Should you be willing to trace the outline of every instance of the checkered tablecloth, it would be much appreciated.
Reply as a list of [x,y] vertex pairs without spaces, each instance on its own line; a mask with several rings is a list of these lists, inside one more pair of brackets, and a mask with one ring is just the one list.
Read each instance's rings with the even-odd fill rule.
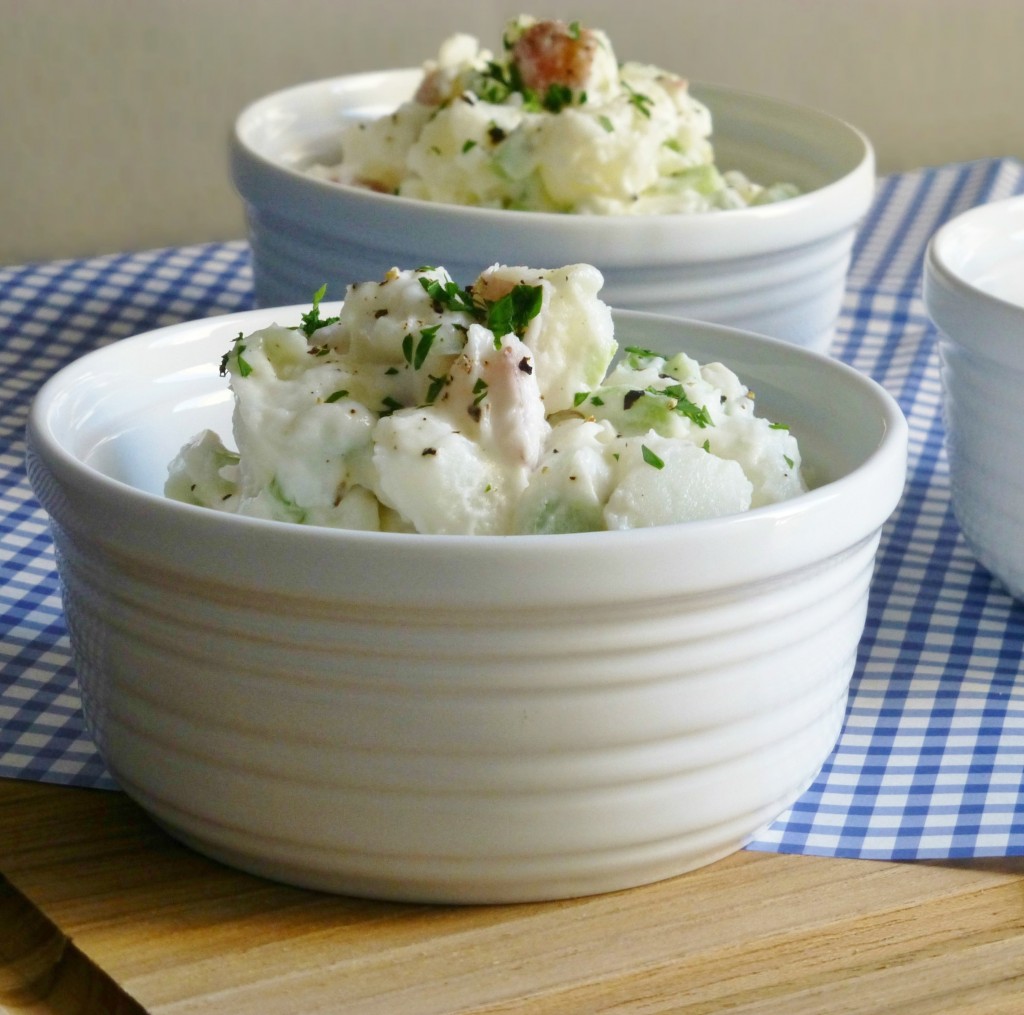
[[[941,223],[974,205],[1024,192],[1024,163],[1003,159],[926,169],[884,178],[858,238],[834,353],[883,384],[898,399],[910,423],[909,479],[904,499],[883,532],[865,630],[843,733],[819,777],[795,805],[750,845],[759,850],[889,859],[1024,855],[1024,606],[1013,601],[967,552],[952,514],[942,431],[935,335],[920,300],[921,262],[927,240]],[[58,368],[98,345],[169,323],[248,308],[252,299],[247,247],[228,243],[0,269],[0,776],[115,789],[83,726],[45,516],[35,503],[25,477],[23,429],[30,401],[41,382]]]

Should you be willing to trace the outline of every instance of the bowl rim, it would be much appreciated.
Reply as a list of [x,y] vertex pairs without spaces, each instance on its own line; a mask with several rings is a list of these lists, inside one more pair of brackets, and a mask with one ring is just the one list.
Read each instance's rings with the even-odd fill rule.
[[250,142],[251,122],[271,108],[313,91],[334,89],[343,83],[375,82],[403,76],[418,81],[422,68],[396,68],[329,77],[289,86],[251,101],[236,115],[228,142],[233,182],[244,200],[252,181],[247,178],[254,170],[276,182],[323,200],[333,196],[364,205],[378,214],[415,215],[425,219],[436,217],[465,217],[468,224],[521,228],[527,222],[544,228],[585,232],[589,230],[636,231],[684,221],[691,230],[752,228],[756,222],[772,228],[796,218],[816,215],[822,200],[850,201],[849,221],[858,221],[873,196],[875,157],[870,139],[858,128],[835,115],[816,108],[745,90],[694,81],[689,85],[702,102],[714,95],[737,99],[811,117],[841,133],[860,148],[855,166],[831,181],[780,202],[735,209],[719,209],[707,214],[660,214],[578,215],[550,212],[460,205],[380,193],[353,185],[319,179],[266,155]]
[[[156,342],[201,342],[214,329],[245,330],[246,323],[302,313],[309,307],[301,305],[253,310],[166,325],[93,350],[57,371],[39,387],[30,407],[26,429],[29,463],[38,463],[61,485],[111,507],[127,500],[152,524],[186,525],[207,533],[222,543],[254,537],[309,546],[354,545],[379,552],[424,554],[441,560],[454,547],[479,546],[477,553],[506,559],[509,554],[547,557],[552,551],[583,555],[595,549],[620,552],[645,549],[654,553],[670,536],[698,549],[708,536],[726,528],[755,547],[760,535],[791,529],[795,519],[827,510],[851,488],[888,476],[884,497],[859,513],[853,533],[821,535],[845,544],[871,535],[891,513],[902,494],[906,470],[907,422],[895,399],[873,379],[839,360],[780,340],[724,326],[634,311],[614,310],[616,331],[633,321],[651,320],[673,328],[691,329],[716,339],[762,348],[774,357],[811,361],[856,388],[878,408],[882,435],[865,459],[848,472],[797,497],[730,516],[624,530],[550,534],[450,535],[364,531],[302,525],[236,515],[178,502],[113,477],[86,462],[69,449],[57,433],[54,414],[65,390],[100,361],[134,347],[145,348]],[[892,479],[898,472],[900,479],[898,491]],[[324,302],[325,311],[339,305]]]
[[[947,339],[1018,369],[1020,345],[1018,336],[1024,320],[1024,306],[997,295],[977,285],[957,262],[957,246],[961,244],[966,234],[975,234],[975,245],[991,237],[994,231],[988,227],[999,223],[999,236],[1008,233],[1008,219],[1013,215],[1019,231],[1024,231],[1024,194],[985,203],[969,209],[940,226],[930,239],[925,252],[922,285],[922,294],[926,309],[933,322]],[[1024,253],[1024,242],[1019,248]]]

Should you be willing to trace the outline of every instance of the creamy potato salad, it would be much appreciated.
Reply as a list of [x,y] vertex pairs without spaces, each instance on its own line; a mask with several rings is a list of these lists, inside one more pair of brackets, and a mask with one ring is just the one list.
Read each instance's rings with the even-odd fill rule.
[[323,317],[319,293],[298,327],[275,325],[237,338],[220,363],[235,395],[233,426],[236,451],[209,430],[194,437],[171,462],[165,491],[170,497],[227,512],[292,522],[355,529],[458,534],[558,533],[651,526],[728,515],[804,492],[798,443],[785,427],[754,415],[754,395],[720,362],[702,366],[687,356],[627,346],[618,361],[611,311],[598,296],[603,280],[596,267],[580,264],[548,270],[494,265],[463,290],[443,268],[392,269],[382,281],[351,285],[338,316]]
[[459,33],[443,43],[437,60],[428,62],[417,94],[387,118],[350,125],[341,138],[343,158],[339,166],[314,166],[310,171],[319,177],[428,201],[499,208],[613,215],[694,212],[735,208],[792,197],[797,189],[785,183],[764,187],[736,171],[721,171],[715,166],[710,111],[689,93],[686,80],[659,68],[635,62],[619,64],[608,37],[599,30],[570,23],[521,16],[507,26],[500,56],[480,47],[476,39]]

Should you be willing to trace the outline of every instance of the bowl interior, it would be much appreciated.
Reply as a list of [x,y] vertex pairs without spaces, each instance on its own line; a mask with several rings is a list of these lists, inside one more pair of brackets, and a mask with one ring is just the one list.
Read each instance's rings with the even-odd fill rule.
[[[28,469],[34,490],[56,527],[102,543],[117,557],[142,562],[160,574],[199,575],[232,597],[242,588],[274,596],[318,597],[399,609],[436,605],[438,587],[461,609],[521,607],[524,594],[537,609],[571,600],[579,609],[665,601],[671,595],[707,597],[815,567],[876,536],[903,492],[908,427],[895,401],[869,378],[834,360],[781,341],[701,322],[623,311],[614,314],[619,346],[635,344],[670,354],[683,349],[701,362],[722,361],[755,391],[761,414],[790,427],[801,444],[810,493],[739,514],[689,523],[611,532],[475,537],[360,532],[281,523],[212,511],[170,500],[162,494],[168,464],[184,443],[206,427],[231,438],[232,398],[218,363],[237,335],[272,323],[297,324],[304,305],[190,322],[115,343],[76,361],[45,384],[34,402],[28,425]],[[579,576],[598,568],[603,580],[582,583]]]
[[[205,427],[216,430],[230,443],[233,400],[225,379],[219,376],[219,360],[240,331],[249,332],[273,322],[296,325],[303,306],[262,310],[188,323],[122,341],[87,356],[64,370],[44,388],[42,425],[63,453],[102,475],[161,497],[167,466],[183,443]],[[873,383],[834,361],[770,340],[715,326],[622,311],[616,313],[616,333],[620,346],[636,344],[671,353],[682,349],[702,362],[722,360],[755,391],[759,414],[789,425],[799,439],[809,479],[815,487],[837,480],[863,465],[881,444],[888,427],[885,398]],[[336,312],[337,304],[324,304],[325,311]]]
[[[855,171],[863,163],[869,150],[866,140],[849,125],[825,113],[760,96],[705,84],[694,84],[692,93],[712,111],[717,164],[726,169],[738,169],[764,182],[791,181],[804,192],[821,188]],[[378,119],[412,96],[423,74],[418,68],[360,74],[300,85],[257,101],[240,115],[236,128],[242,143],[269,161],[298,172],[317,162],[339,162],[341,155],[339,134],[350,122]]]
[[936,263],[950,275],[985,294],[1024,307],[1024,196],[980,206],[957,218],[938,232],[933,245],[933,256]]

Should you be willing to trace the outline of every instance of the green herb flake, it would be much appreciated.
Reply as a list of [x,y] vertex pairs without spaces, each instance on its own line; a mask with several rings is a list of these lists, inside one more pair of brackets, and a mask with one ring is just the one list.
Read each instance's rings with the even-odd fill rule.
[[228,351],[222,356],[219,366],[219,375],[223,377],[227,375],[232,358],[234,358],[240,376],[247,377],[252,373],[252,366],[242,355],[246,348],[244,341],[244,334],[239,332]]
[[556,82],[549,85],[541,104],[543,109],[551,113],[558,113],[564,108],[571,105],[573,101],[573,92],[570,86]]
[[590,393],[586,391],[583,391],[575,393],[573,402],[574,408],[579,406],[589,398]]
[[482,378],[478,378],[472,389],[475,396],[473,403],[474,406],[477,406],[483,401],[487,394],[488,388],[487,382]]
[[592,404],[599,407],[605,404],[603,399],[599,395],[594,395],[590,400]]
[[470,151],[477,146],[477,142],[472,139],[467,139],[463,144],[461,149],[462,153],[466,153]]
[[710,453],[711,449],[710,448],[710,441],[707,439],[703,442],[702,447],[704,451]]
[[597,120],[600,125],[606,132],[611,133],[615,130],[614,124],[608,116],[602,114],[597,116]]
[[487,65],[475,90],[479,98],[486,102],[497,105],[503,104],[513,93],[519,92],[527,98],[527,90],[523,88],[521,75],[518,67],[514,64],[505,65],[491,60]]
[[526,330],[530,322],[540,311],[543,299],[543,290],[541,286],[518,284],[498,300],[488,305],[486,311],[486,326],[495,334],[496,346],[500,348],[500,339],[511,332],[520,337]]
[[345,389],[338,389],[324,399],[324,403],[333,403],[349,396],[349,391]]
[[420,330],[420,338],[416,345],[415,350],[412,356],[411,363],[415,370],[419,370],[423,365],[428,355],[440,328],[440,323]]
[[794,460],[787,455],[783,455],[784,460],[790,469],[794,468]]
[[317,330],[335,323],[339,320],[339,316],[320,318],[320,303],[326,293],[327,287],[325,282],[314,294],[311,310],[301,316],[300,328],[309,339]]
[[444,310],[456,312],[466,312],[479,317],[479,311],[474,302],[472,294],[468,291],[461,288],[453,281],[442,283],[438,279],[420,277],[419,281],[435,306],[438,313]]
[[570,38],[574,40],[579,40],[581,36],[581,26],[579,20],[573,20],[568,27],[568,33]]
[[658,352],[638,346],[626,346],[623,351],[631,356],[647,359],[663,358]]
[[403,408],[403,404],[390,396],[383,397],[382,404],[383,408],[380,412],[381,417],[387,416],[398,410]]
[[789,430],[789,426],[785,424],[781,423],[770,423],[768,428],[775,430],[782,430],[787,431]]
[[641,445],[641,451],[644,462],[649,465],[659,470],[664,468],[664,462],[661,458],[645,445]]
[[414,347],[414,339],[412,333],[407,333],[404,337],[402,343],[402,348],[403,356],[407,364],[411,365],[413,361]]
[[704,406],[699,406],[688,398],[681,384],[675,384],[660,390],[651,388],[647,390],[653,394],[663,394],[674,400],[675,404],[673,408],[675,412],[689,419],[699,427],[703,428],[714,425],[708,409]]
[[426,395],[426,404],[433,404],[436,400],[438,396],[448,382],[449,378],[447,374],[439,376],[428,375],[431,382]]
[[654,102],[651,97],[643,93],[637,91],[624,82],[622,83],[628,94],[630,103],[637,109],[640,114],[647,118],[651,117],[650,108]]

